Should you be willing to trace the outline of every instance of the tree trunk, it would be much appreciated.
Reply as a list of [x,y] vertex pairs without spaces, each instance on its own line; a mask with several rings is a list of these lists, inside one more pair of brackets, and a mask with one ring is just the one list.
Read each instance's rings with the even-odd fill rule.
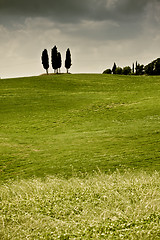
[[48,76],[48,69],[46,69],[46,72]]

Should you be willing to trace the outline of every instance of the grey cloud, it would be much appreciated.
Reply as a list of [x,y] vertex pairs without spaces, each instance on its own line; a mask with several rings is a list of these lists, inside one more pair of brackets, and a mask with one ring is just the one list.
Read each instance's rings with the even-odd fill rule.
[[128,24],[124,22],[118,24],[113,21],[103,21],[99,22],[91,21],[84,21],[84,22],[80,24],[76,24],[76,28],[74,24],[64,25],[58,25],[58,28],[65,34],[77,39],[77,43],[81,39],[83,39],[87,41],[89,40],[93,42],[101,44],[101,42],[113,40],[117,41],[120,40],[130,39],[134,39],[139,35],[142,30],[142,28],[140,24],[138,25],[134,22]]
[[75,1],[70,0],[66,1],[60,0],[31,0],[23,1],[25,0],[17,0],[11,1],[13,0],[7,0],[3,1],[1,0],[0,3],[0,12],[4,15],[9,15],[14,16],[14,15],[18,16],[29,17],[47,17],[52,18],[59,21],[71,21],[71,19],[78,19],[79,17],[84,15],[87,9],[85,9],[86,5],[84,5],[80,2],[75,0]]
[[[157,57],[160,38],[159,30],[160,22],[159,9],[160,11],[160,0],[66,0],[0,0],[0,56],[4,56],[0,58],[1,76],[10,76],[35,74],[39,74],[43,69],[41,65],[40,58],[41,51],[45,48],[50,49],[56,44],[60,51],[65,54],[65,50],[70,46],[73,58],[72,72],[102,72],[107,65],[112,64],[115,60],[119,65],[128,64],[136,59],[144,64]],[[11,66],[5,68],[9,61]],[[31,59],[34,61],[34,64],[30,63]]]
[[[79,22],[82,20],[93,20],[97,21],[110,20],[121,20],[133,18],[135,16],[143,16],[143,11],[144,13],[146,7],[150,1],[148,0],[88,0],[56,0],[0,0],[0,13],[3,15],[10,16],[10,20],[12,16],[20,16],[25,18],[28,17],[47,17],[59,22]],[[157,2],[160,0],[152,0]]]
[[124,0],[122,1],[118,1],[117,4],[117,8],[119,11],[120,12],[124,14],[129,14],[127,15],[132,14],[130,15],[136,14],[136,15],[143,12],[150,1],[151,0],[142,0],[138,1],[128,0]]

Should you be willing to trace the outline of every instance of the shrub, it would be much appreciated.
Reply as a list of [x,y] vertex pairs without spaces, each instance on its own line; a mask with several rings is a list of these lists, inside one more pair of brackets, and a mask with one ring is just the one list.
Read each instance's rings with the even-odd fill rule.
[[102,73],[105,74],[111,74],[112,70],[111,72],[111,69],[107,69]]
[[131,68],[128,66],[127,66],[123,68],[122,73],[122,74],[127,75],[129,75],[131,72]]
[[122,74],[122,68],[121,67],[117,67],[115,71],[115,74]]

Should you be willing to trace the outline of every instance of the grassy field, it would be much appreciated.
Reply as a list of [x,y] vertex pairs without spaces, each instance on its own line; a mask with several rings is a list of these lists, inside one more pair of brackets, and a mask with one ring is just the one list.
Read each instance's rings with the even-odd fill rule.
[[160,77],[128,76],[98,75],[70,75],[63,74],[61,75],[55,75],[12,79],[0,80],[0,147],[1,154],[0,169],[0,180],[4,181],[11,178],[26,178],[34,176],[43,177],[56,174],[67,177],[72,176],[73,172],[92,172],[98,168],[104,172],[112,171],[116,169],[130,168],[150,170],[160,170],[160,102],[159,98],[160,94]]
[[41,239],[55,240],[59,239],[64,240],[74,239],[77,240],[84,239],[86,240],[93,239],[97,240],[102,239],[120,239],[155,240],[160,239],[160,175],[158,172],[150,175],[143,172],[135,173],[129,171],[122,174],[117,171],[109,175],[99,173],[93,177],[89,175],[84,178],[73,177],[68,180],[55,177],[49,177],[42,181],[38,179],[14,181],[13,183],[8,183],[0,187],[1,208],[0,223],[0,239],[4,240]]
[[59,239],[63,240],[84,239],[160,239],[160,104],[159,98],[160,94],[160,77],[104,75],[92,74],[71,75],[61,74],[35,77],[0,80],[0,150],[1,154],[0,163],[0,239],[5,240],[38,239]]

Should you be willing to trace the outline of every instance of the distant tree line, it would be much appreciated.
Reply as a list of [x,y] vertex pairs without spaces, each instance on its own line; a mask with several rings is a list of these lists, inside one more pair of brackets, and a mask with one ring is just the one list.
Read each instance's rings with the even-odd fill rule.
[[[51,63],[53,70],[54,68],[54,73],[60,73],[60,71],[62,64],[61,53],[59,52],[58,51],[56,46],[54,46],[51,50]],[[49,58],[47,49],[44,49],[42,53],[42,54],[41,58],[43,67],[46,71],[47,75],[48,74],[49,64]],[[71,55],[69,47],[66,52],[65,64],[65,68],[66,68],[68,74],[68,71],[70,68],[72,64],[71,63]]]
[[160,58],[157,58],[157,59],[153,61],[147,65],[145,66],[140,64],[136,61],[135,65],[133,62],[132,69],[130,66],[126,66],[123,68],[120,67],[115,64],[117,63],[114,63],[112,69],[107,69],[102,73],[105,74],[114,74],[131,75],[129,74],[138,75],[145,75],[143,74],[152,75],[160,75]]

